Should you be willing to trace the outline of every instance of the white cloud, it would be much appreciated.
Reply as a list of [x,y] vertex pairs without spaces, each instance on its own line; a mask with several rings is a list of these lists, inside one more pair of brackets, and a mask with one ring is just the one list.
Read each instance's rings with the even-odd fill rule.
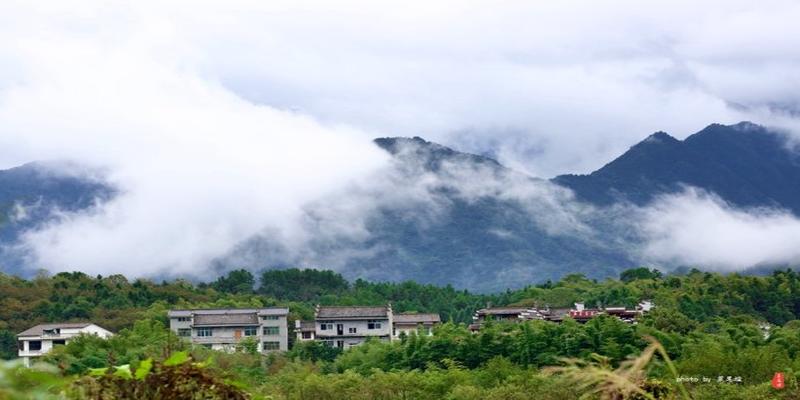
[[[406,2],[393,8],[373,2],[245,1],[215,2],[88,2],[80,3],[8,1],[0,5],[0,166],[8,167],[33,160],[70,159],[108,168],[109,178],[125,192],[119,198],[87,214],[65,215],[63,220],[25,238],[41,265],[101,272],[112,268],[144,274],[162,271],[187,272],[230,250],[243,239],[265,231],[299,247],[309,233],[297,224],[308,206],[386,167],[386,156],[368,142],[374,136],[419,135],[467,150],[496,153],[504,163],[539,176],[595,169],[653,131],[664,129],[680,139],[711,122],[732,123],[744,119],[796,129],[797,119],[773,112],[770,105],[800,105],[800,54],[793,38],[800,37],[800,4],[788,1],[657,2],[618,1],[603,3]],[[494,195],[506,199],[536,199],[547,211],[537,210],[545,227],[581,230],[586,211],[571,204],[571,197],[547,185],[464,186],[464,196]],[[324,230],[363,239],[363,220],[376,205],[365,200],[322,210]],[[367,194],[386,191],[378,205],[428,195],[426,182],[398,193],[395,186],[362,188]],[[336,217],[341,214],[354,216],[350,222]]]
[[735,209],[717,197],[690,188],[683,193],[664,197],[642,211],[640,228],[645,238],[644,257],[665,263],[674,263],[724,271],[740,270],[761,265],[770,266],[800,262],[800,220],[789,212],[771,209]]
[[269,227],[289,235],[303,204],[340,187],[344,183],[383,165],[388,157],[370,144],[371,134],[343,126],[323,124],[310,117],[247,102],[215,82],[160,58],[155,41],[150,41],[148,32],[138,33],[124,43],[107,47],[82,31],[73,35],[57,30],[36,38],[21,38],[16,47],[16,59],[25,66],[25,73],[0,93],[0,134],[8,152],[29,159],[64,158],[109,167],[109,180],[123,191],[116,199],[88,213],[71,214],[41,230],[26,234],[24,244],[32,250],[36,265],[58,270],[77,268],[94,273],[125,271],[137,275],[160,273],[203,274],[206,263],[248,237]]

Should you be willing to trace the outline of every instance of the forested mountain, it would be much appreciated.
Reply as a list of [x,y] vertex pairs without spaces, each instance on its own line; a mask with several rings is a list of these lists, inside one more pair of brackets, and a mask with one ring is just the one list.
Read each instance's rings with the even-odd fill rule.
[[[588,175],[563,175],[550,180],[533,178],[507,168],[489,157],[464,153],[418,138],[377,138],[374,143],[392,155],[391,166],[368,178],[363,187],[306,205],[307,214],[301,224],[309,239],[300,254],[293,254],[268,236],[248,240],[215,262],[220,271],[243,267],[254,271],[285,266],[321,266],[338,269],[348,278],[397,281],[408,280],[488,291],[495,291],[550,279],[555,280],[568,273],[581,272],[594,279],[617,275],[621,270],[646,263],[638,250],[643,242],[627,208],[618,205],[647,206],[657,195],[679,191],[687,185],[714,193],[734,206],[771,206],[800,213],[800,159],[784,136],[747,122],[729,126],[714,124],[682,141],[661,132],[653,134],[604,167]],[[53,173],[54,168],[32,164],[0,172],[0,248],[4,272],[20,272],[21,260],[8,250],[21,233],[51,219],[59,211],[81,210],[113,197],[115,191],[97,179],[82,175]],[[360,223],[363,235],[353,238],[327,228]],[[363,205],[356,209],[347,204]]]
[[785,208],[800,216],[800,155],[785,136],[749,122],[743,122],[729,126],[713,124],[681,141],[663,132],[657,132],[629,149],[626,153],[589,175],[564,175],[557,177],[552,181],[570,188],[582,199],[597,204],[607,205],[623,199],[644,205],[659,194],[679,191],[685,185],[696,187],[715,193],[728,202],[738,206],[764,206]]

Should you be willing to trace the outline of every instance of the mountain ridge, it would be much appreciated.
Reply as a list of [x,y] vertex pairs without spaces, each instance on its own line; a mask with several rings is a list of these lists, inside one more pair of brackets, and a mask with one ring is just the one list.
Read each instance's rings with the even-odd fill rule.
[[571,189],[579,199],[595,204],[606,205],[619,201],[628,201],[640,205],[646,204],[659,195],[681,191],[686,186],[693,186],[714,193],[735,206],[742,207],[780,207],[791,211],[796,215],[800,215],[800,155],[788,148],[787,139],[781,134],[747,121],[732,125],[712,124],[682,141],[662,132],[655,133],[633,146],[627,151],[601,168],[587,175],[563,175],[553,178],[553,182]]
[[[532,177],[508,168],[490,157],[461,152],[417,137],[376,138],[373,143],[393,156],[392,174],[373,177],[402,188],[420,184],[429,198],[425,201],[384,202],[367,190],[358,200],[378,204],[364,223],[368,238],[360,241],[323,234],[308,244],[308,254],[321,256],[315,260],[338,260],[339,254],[356,254],[335,267],[347,277],[396,281],[410,279],[425,283],[446,284],[483,291],[501,290],[527,283],[555,280],[568,273],[583,273],[592,278],[601,279],[646,262],[629,249],[642,240],[617,221],[627,220],[626,210],[608,206],[620,203],[642,206],[664,194],[680,192],[688,185],[712,192],[736,207],[774,207],[800,212],[800,162],[781,134],[748,122],[732,125],[713,124],[681,141],[664,132],[653,133],[598,170],[586,175],[562,175],[549,180]],[[113,188],[75,176],[41,175],[29,166],[20,170],[0,171],[0,200],[5,199],[6,208],[0,209],[7,223],[0,222],[0,244],[12,244],[28,229],[33,229],[53,218],[49,207],[71,211],[85,209],[114,196]],[[324,262],[307,263],[306,253],[295,259],[267,237],[245,242],[238,250],[253,256],[222,258],[216,264],[221,272],[230,268],[273,269],[277,266],[326,266]],[[12,218],[10,205],[37,205],[45,205],[22,222]],[[7,272],[21,272],[23,260],[5,267]],[[13,260],[0,246],[0,256]],[[311,226],[317,216],[310,215]]]

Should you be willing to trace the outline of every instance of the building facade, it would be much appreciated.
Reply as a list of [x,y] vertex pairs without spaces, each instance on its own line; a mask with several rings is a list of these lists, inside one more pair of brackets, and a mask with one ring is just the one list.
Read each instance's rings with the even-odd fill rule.
[[258,351],[263,353],[275,351],[288,351],[288,326],[287,322],[288,308],[273,307],[257,309],[206,309],[184,310],[169,310],[168,315],[171,329],[180,337],[194,344],[221,351],[234,351],[243,339],[250,338],[256,341]]
[[433,335],[433,328],[441,323],[440,315],[436,314],[414,313],[401,313],[393,315],[393,337],[396,339],[413,334],[431,336]]
[[540,310],[536,308],[522,307],[489,307],[477,310],[473,316],[473,323],[469,325],[469,329],[474,332],[479,330],[481,325],[490,320],[494,321],[517,322],[536,319],[545,319],[544,310]]
[[297,342],[312,341],[316,339],[315,334],[316,329],[314,321],[307,321],[295,320],[295,330],[296,338]]
[[81,334],[96,335],[105,338],[112,336],[113,333],[93,323],[54,323],[37,325],[18,334],[18,356],[23,359],[26,366],[31,366],[32,360],[47,353],[55,347],[61,345],[65,345],[73,338]]
[[375,338],[381,340],[392,340],[392,333],[393,315],[391,306],[369,307],[358,306],[354,307],[325,307],[317,306],[315,311],[314,332],[315,339],[341,349],[346,349],[361,344],[369,338]]
[[312,341],[316,340],[341,349],[346,349],[361,344],[369,338],[388,341],[398,339],[405,335],[416,334],[432,335],[434,327],[442,322],[438,314],[406,313],[395,314],[390,305],[377,307],[371,306],[316,306],[314,321],[295,321],[296,342]]
[[607,315],[615,317],[627,323],[635,324],[637,318],[651,310],[655,306],[650,300],[642,300],[633,310],[625,307],[609,307],[587,308],[584,303],[579,302],[575,303],[573,308],[551,308],[547,306],[543,308],[505,307],[484,308],[477,311],[473,317],[473,322],[469,327],[471,331],[477,332],[486,321],[513,322],[519,322],[531,320],[542,320],[554,322],[562,322],[566,317],[578,322],[584,323],[600,315]]

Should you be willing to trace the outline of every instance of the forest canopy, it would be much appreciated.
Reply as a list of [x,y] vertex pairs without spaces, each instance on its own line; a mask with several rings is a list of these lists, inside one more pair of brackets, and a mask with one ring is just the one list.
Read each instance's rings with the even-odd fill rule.
[[[146,379],[179,379],[184,372],[237,383],[247,396],[278,399],[321,398],[414,398],[524,398],[567,399],[591,392],[591,388],[571,385],[572,374],[547,372],[554,368],[572,372],[569,362],[580,362],[582,372],[604,367],[612,372],[626,367],[629,358],[646,356],[653,340],[663,346],[664,357],[653,356],[635,385],[656,398],[679,398],[680,386],[667,366],[672,364],[683,378],[704,377],[715,381],[708,384],[686,383],[693,398],[713,398],[712,393],[728,392],[741,398],[772,398],[781,394],[768,385],[776,370],[786,372],[787,384],[798,384],[793,371],[800,371],[800,274],[784,269],[765,276],[727,275],[692,270],[684,274],[664,274],[646,267],[622,272],[620,278],[597,281],[573,273],[563,279],[495,294],[480,294],[458,289],[407,282],[351,282],[331,271],[293,269],[263,272],[257,276],[245,270],[235,270],[212,282],[130,280],[123,276],[89,276],[80,272],[40,275],[30,280],[0,274],[0,357],[10,359],[16,358],[16,333],[39,323],[89,320],[116,333],[112,338],[82,337],[49,353],[43,360],[59,369],[55,374],[68,380],[66,392],[78,388],[137,388],[133,383],[104,381],[90,375],[93,370],[122,365],[135,369],[144,362],[155,363],[158,376]],[[190,346],[167,329],[166,311],[171,308],[289,306],[290,320],[312,318],[315,305],[382,305],[390,302],[395,310],[440,313],[444,322],[431,337],[412,335],[394,343],[373,341],[343,352],[316,342],[297,344],[285,355],[261,356],[243,347],[239,353],[224,354]],[[475,310],[490,305],[567,307],[576,302],[604,306],[633,306],[647,298],[657,306],[633,324],[603,315],[583,324],[569,319],[559,324],[541,320],[518,323],[489,322],[476,334],[467,329]],[[176,369],[158,364],[177,352],[185,352],[191,363]],[[195,364],[207,369],[195,372]]]

